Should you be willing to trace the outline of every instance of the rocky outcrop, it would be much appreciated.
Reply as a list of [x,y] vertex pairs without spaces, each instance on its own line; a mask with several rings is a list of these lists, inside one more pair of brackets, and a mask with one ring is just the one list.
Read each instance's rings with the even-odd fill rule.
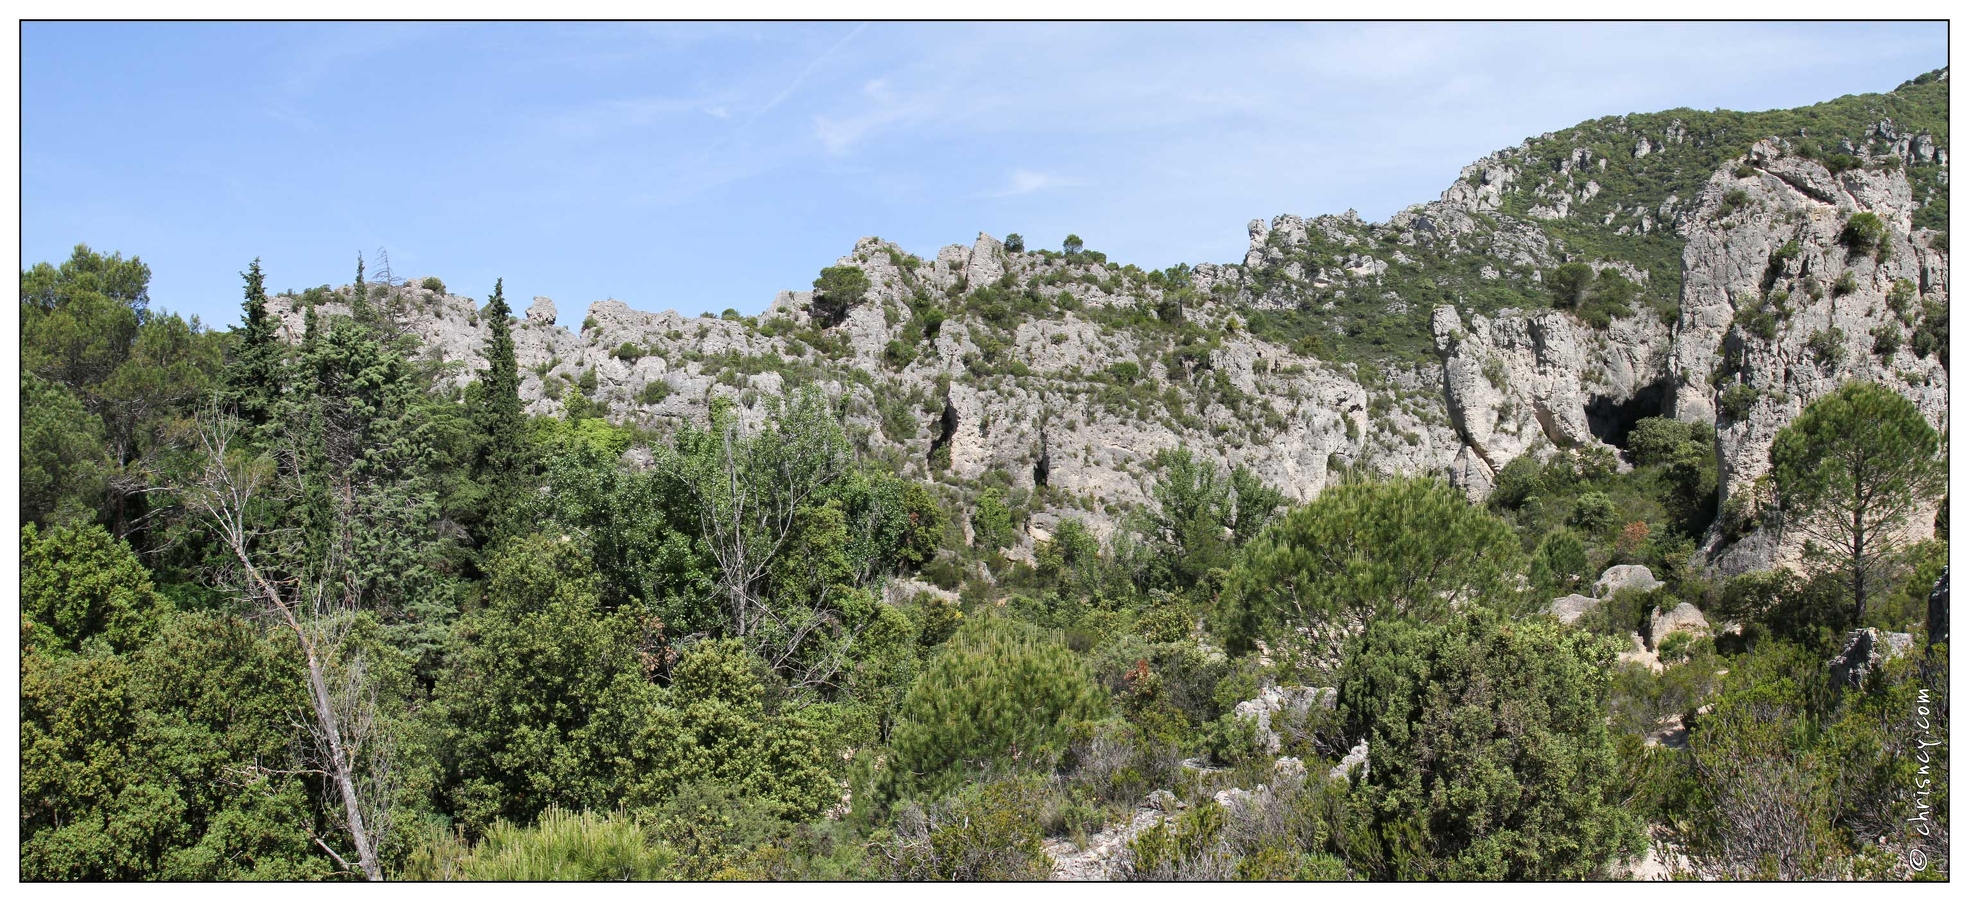
[[1641,565],[1616,565],[1603,572],[1595,582],[1595,594],[1600,598],[1610,598],[1614,593],[1624,589],[1633,589],[1650,592],[1660,589],[1664,584],[1656,579],[1648,567]]
[[[1947,252],[1933,234],[1911,228],[1914,205],[1907,178],[1897,170],[1854,169],[1835,174],[1819,162],[1797,155],[1782,140],[1768,140],[1714,175],[1699,197],[1688,231],[1681,323],[1671,357],[1672,413],[1683,420],[1715,423],[1718,438],[1719,490],[1725,504],[1768,470],[1768,450],[1778,431],[1812,401],[1855,378],[1888,385],[1909,399],[1939,431],[1947,428],[1948,384],[1946,367],[1935,357],[1918,357],[1907,345],[1922,299],[1947,301]],[[1725,574],[1766,567],[1790,556],[1784,542],[1752,542],[1720,561]],[[1858,249],[1841,236],[1856,213],[1875,214],[1887,229],[1879,249]],[[1900,348],[1890,354],[1876,351],[1881,335]],[[1712,536],[1710,551],[1724,552],[1722,536]],[[1718,398],[1731,391],[1733,406],[1721,409]]]
[[1273,727],[1273,715],[1283,714],[1290,718],[1303,718],[1315,705],[1331,709],[1337,701],[1337,690],[1332,688],[1289,687],[1284,688],[1266,686],[1257,698],[1240,702],[1233,709],[1235,717],[1255,722],[1257,741],[1266,754],[1276,754],[1281,746],[1281,739]]
[[1597,608],[1601,603],[1601,599],[1578,594],[1572,594],[1552,601],[1546,608],[1546,613],[1556,617],[1563,623],[1570,625]]
[[1125,878],[1128,865],[1127,846],[1139,833],[1174,815],[1183,805],[1167,790],[1157,790],[1141,803],[1127,822],[1108,826],[1089,839],[1083,848],[1058,838],[1044,840],[1044,850],[1054,863],[1048,879],[1056,881],[1104,881]]
[[[1482,500],[1512,459],[1570,449],[1619,449],[1636,419],[1663,414],[1716,425],[1722,500],[1752,498],[1774,434],[1809,402],[1851,378],[1891,385],[1945,431],[1949,388],[1941,354],[1918,356],[1909,345],[1925,304],[1948,305],[1946,236],[1913,227],[1917,191],[1884,154],[1925,167],[1946,166],[1946,148],[1930,134],[1881,121],[1854,151],[1862,165],[1835,173],[1776,137],[1664,196],[1623,196],[1609,170],[1645,159],[1650,167],[1704,136],[1672,116],[1597,122],[1617,143],[1541,136],[1472,163],[1440,197],[1373,224],[1355,214],[1251,220],[1244,259],[1165,277],[1079,255],[1010,251],[988,234],[922,259],[881,238],[863,238],[835,264],[861,269],[870,288],[839,322],[822,328],[810,314],[813,291],[781,291],[760,317],[725,319],[639,311],[612,299],[590,304],[577,327],[564,323],[553,300],[539,296],[512,325],[527,411],[553,415],[577,392],[602,405],[613,419],[661,431],[704,418],[713,400],[728,399],[745,422],[763,421],[772,398],[792,384],[816,385],[839,404],[861,453],[889,461],[901,472],[970,491],[989,474],[1019,491],[1046,484],[1014,558],[1069,516],[1106,535],[1124,510],[1148,502],[1156,454],[1181,446],[1222,467],[1245,465],[1296,503],[1316,497],[1337,471],[1437,474]],[[1581,225],[1590,214],[1608,235],[1682,241],[1679,306],[1641,304],[1601,329],[1545,303],[1544,276],[1567,261],[1662,286],[1663,268],[1579,251],[1551,224]],[[407,285],[374,287],[390,321],[465,384],[484,366],[485,325],[473,300]],[[1291,311],[1337,336],[1384,318],[1424,316],[1433,351],[1374,366],[1320,359],[1316,334],[1279,345],[1244,328],[1257,311]],[[1726,575],[1790,559],[1796,548],[1754,528],[1711,534],[1703,552]],[[325,315],[347,311],[346,293],[272,299],[285,336],[298,340],[309,304]],[[1887,231],[1879,247],[1858,251],[1841,233],[1856,213],[1878,215]],[[1168,327],[1177,323],[1208,339],[1177,347]]]
[[1369,746],[1367,740],[1362,739],[1328,772],[1328,779],[1339,781],[1351,780],[1357,771],[1361,780],[1367,779],[1369,763]]
[[1850,632],[1842,652],[1830,660],[1827,665],[1830,683],[1834,689],[1858,689],[1868,674],[1876,671],[1886,662],[1911,650],[1914,644],[1913,635],[1905,633],[1884,632],[1871,627]]
[[1700,610],[1690,603],[1683,602],[1666,611],[1657,611],[1650,621],[1649,644],[1650,649],[1658,649],[1663,639],[1671,633],[1682,632],[1695,636],[1705,636],[1710,634],[1710,627]]

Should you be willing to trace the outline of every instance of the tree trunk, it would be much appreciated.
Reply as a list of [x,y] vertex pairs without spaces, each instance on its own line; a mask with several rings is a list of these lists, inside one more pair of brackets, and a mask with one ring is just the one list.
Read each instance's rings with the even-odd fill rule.
[[384,878],[364,825],[360,808],[360,798],[354,782],[353,764],[345,754],[322,664],[311,643],[302,636],[306,649],[309,684],[317,719],[328,744],[332,775],[344,805],[351,839],[355,845],[359,866],[367,880],[380,881]]

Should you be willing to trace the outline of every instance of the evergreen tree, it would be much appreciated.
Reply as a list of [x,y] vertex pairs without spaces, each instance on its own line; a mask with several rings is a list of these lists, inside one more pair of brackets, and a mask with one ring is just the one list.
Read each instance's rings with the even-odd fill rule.
[[233,361],[224,373],[222,401],[234,407],[241,420],[255,428],[264,427],[270,420],[283,383],[283,351],[273,322],[267,311],[263,271],[257,257],[245,274],[244,327],[240,334],[240,346]]
[[1946,472],[1940,453],[1940,439],[1914,405],[1893,390],[1876,383],[1854,381],[1811,404],[1776,436],[1771,448],[1772,476],[1788,528],[1803,534],[1808,541],[1808,557],[1825,562],[1847,582],[1854,623],[1864,621],[1867,598],[1885,588],[1881,570],[1916,507],[1942,490]]
[[519,377],[510,323],[511,310],[503,296],[503,278],[498,280],[483,313],[488,323],[487,368],[481,373],[474,416],[481,442],[476,469],[481,480],[493,494],[494,504],[498,505],[509,495],[521,472],[525,454],[524,415],[518,393]]

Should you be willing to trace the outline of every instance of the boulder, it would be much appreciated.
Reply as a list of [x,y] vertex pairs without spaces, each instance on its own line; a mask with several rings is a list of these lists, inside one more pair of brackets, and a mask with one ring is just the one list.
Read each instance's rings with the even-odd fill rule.
[[1596,608],[1602,601],[1598,599],[1576,593],[1552,601],[1545,612],[1558,618],[1562,623],[1572,624]]
[[1618,655],[1617,660],[1624,664],[1633,664],[1647,667],[1655,673],[1660,673],[1664,669],[1655,653],[1649,649],[1639,633],[1630,633],[1631,644],[1629,648]]
[[1637,589],[1643,591],[1655,591],[1665,585],[1656,579],[1648,567],[1640,565],[1618,565],[1609,568],[1601,574],[1595,584],[1596,595],[1600,598],[1609,598],[1614,592],[1624,589]]
[[555,325],[557,316],[557,310],[554,302],[549,298],[542,296],[536,296],[526,311],[526,318],[529,324],[546,327]]
[[1828,662],[1830,682],[1835,689],[1859,687],[1867,674],[1876,670],[1883,664],[1914,647],[1912,634],[1884,632],[1871,627],[1849,632],[1843,651]]
[[1683,602],[1667,612],[1657,611],[1650,623],[1650,647],[1658,647],[1661,640],[1671,632],[1686,632],[1696,636],[1709,635],[1711,631],[1709,625],[1699,609],[1687,602]]
[[1328,780],[1348,780],[1357,768],[1361,778],[1365,779],[1368,775],[1369,757],[1369,747],[1367,741],[1363,738],[1329,771]]
[[1217,792],[1213,797],[1218,804],[1227,809],[1234,809],[1247,806],[1261,806],[1271,801],[1272,793],[1268,786],[1261,784],[1251,791],[1235,787]]
[[1272,714],[1279,712],[1302,716],[1316,704],[1329,709],[1333,708],[1337,699],[1337,690],[1332,688],[1296,687],[1281,688],[1266,686],[1257,698],[1237,703],[1233,713],[1240,718],[1254,720],[1257,726],[1257,737],[1266,754],[1276,754],[1281,745],[1280,736],[1272,729]]

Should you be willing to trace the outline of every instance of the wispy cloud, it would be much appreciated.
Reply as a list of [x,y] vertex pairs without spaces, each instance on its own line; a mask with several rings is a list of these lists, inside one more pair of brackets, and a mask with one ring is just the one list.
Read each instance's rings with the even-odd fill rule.
[[1051,173],[1020,168],[1013,170],[1002,187],[982,195],[988,197],[1010,197],[1024,195],[1055,188],[1080,186],[1083,182]]
[[790,83],[767,103],[745,120],[740,126],[741,131],[762,115],[776,107],[796,90],[820,65],[867,27],[867,23],[862,23],[812,60]]
[[839,118],[823,115],[813,116],[814,133],[828,153],[838,155],[846,153],[873,132],[902,121],[921,119],[938,108],[937,94],[929,92],[902,93],[895,90],[886,78],[865,82],[860,92],[867,105],[861,112]]

